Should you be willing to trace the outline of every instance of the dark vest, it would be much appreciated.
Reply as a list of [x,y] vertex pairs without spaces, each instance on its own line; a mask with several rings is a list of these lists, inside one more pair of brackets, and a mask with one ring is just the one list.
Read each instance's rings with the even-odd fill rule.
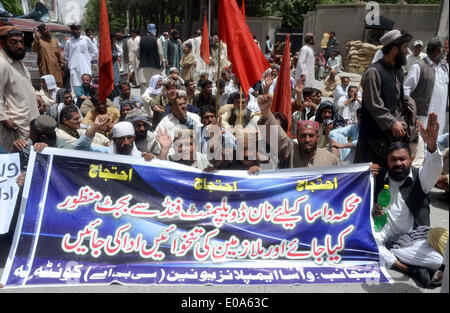
[[158,51],[157,38],[152,36],[145,36],[141,38],[140,45],[140,63],[139,68],[152,68],[161,69],[160,59]]
[[[400,187],[400,192],[410,212],[414,218],[414,229],[418,226],[430,226],[430,195],[423,192],[419,178],[419,169],[411,166],[413,179],[407,178],[405,182]],[[382,169],[376,179],[375,188],[375,199],[383,188],[386,183],[385,178],[388,169]]]
[[419,81],[416,87],[410,96],[415,100],[417,108],[417,115],[428,116],[428,110],[434,86],[435,80],[435,72],[425,59],[423,59],[417,62],[420,68],[420,76]]
[[[377,70],[381,77],[380,96],[384,103],[384,105],[390,112],[394,116],[396,116],[401,106],[401,102],[403,98],[403,69],[396,69],[389,65],[382,59],[370,66]],[[366,108],[364,99],[363,97],[362,108],[362,114],[361,129],[360,133],[364,139],[365,136],[376,139],[388,139],[390,131],[382,132],[373,119],[370,113]],[[397,87],[396,82],[400,82],[400,91]]]

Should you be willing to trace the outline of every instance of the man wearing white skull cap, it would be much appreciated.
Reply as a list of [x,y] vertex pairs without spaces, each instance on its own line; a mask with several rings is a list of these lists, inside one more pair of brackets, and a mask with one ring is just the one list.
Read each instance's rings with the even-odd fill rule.
[[382,166],[386,166],[386,158],[388,146],[391,142],[401,140],[409,143],[414,138],[410,138],[409,125],[404,120],[402,106],[408,100],[404,97],[403,88],[403,71],[402,67],[406,64],[406,59],[408,44],[411,39],[411,35],[399,30],[392,30],[385,34],[380,40],[383,45],[383,58],[373,64],[364,72],[361,82],[364,91],[362,105],[362,117],[359,141],[355,159],[355,163],[373,162]]
[[74,148],[76,150],[81,150],[101,153],[126,155],[136,157],[143,157],[147,162],[154,158],[154,154],[139,151],[135,144],[135,130],[133,125],[129,122],[120,122],[114,125],[112,131],[112,143],[110,147],[96,146],[92,145],[92,140],[95,135],[108,120],[108,116],[104,115],[98,115],[94,123],[79,140],[75,143]]

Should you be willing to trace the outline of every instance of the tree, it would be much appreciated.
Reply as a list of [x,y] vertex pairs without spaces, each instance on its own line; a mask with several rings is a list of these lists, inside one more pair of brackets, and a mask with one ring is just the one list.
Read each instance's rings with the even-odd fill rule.
[[2,0],[2,3],[6,11],[10,12],[11,13],[15,16],[18,16],[23,15],[24,12],[21,4],[20,0]]
[[303,28],[303,14],[304,14],[315,9],[315,5],[321,1],[319,0],[268,0],[266,4],[264,11],[266,15],[281,17],[283,18],[282,23],[282,27],[295,28]]

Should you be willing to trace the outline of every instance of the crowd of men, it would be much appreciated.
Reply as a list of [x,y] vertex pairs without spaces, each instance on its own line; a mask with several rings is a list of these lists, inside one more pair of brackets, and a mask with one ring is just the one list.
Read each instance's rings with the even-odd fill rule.
[[[136,30],[125,40],[121,30],[111,34],[111,47],[113,54],[115,89],[107,99],[98,99],[98,86],[92,71],[98,59],[99,47],[91,28],[83,36],[80,25],[71,25],[72,36],[67,42],[62,53],[44,23],[36,29],[33,49],[38,55],[39,70],[42,76],[40,91],[33,88],[28,71],[23,62],[25,52],[22,32],[14,26],[2,26],[0,31],[0,150],[4,153],[20,152],[23,173],[17,182],[23,185],[30,149],[40,152],[47,147],[81,150],[143,158],[148,161],[156,158],[208,171],[235,169],[247,171],[249,175],[255,175],[262,170],[310,167],[327,167],[358,163],[372,163],[371,170],[376,177],[376,194],[388,183],[392,197],[387,226],[374,236],[380,246],[381,259],[388,266],[407,273],[425,287],[440,285],[448,261],[447,230],[434,228],[430,224],[430,190],[436,186],[448,192],[448,40],[433,38],[427,43],[426,54],[421,52],[423,45],[421,41],[414,41],[413,53],[408,54],[411,35],[399,30],[388,31],[381,39],[382,53],[364,73],[358,86],[343,74],[338,41],[332,31],[327,48],[321,53],[314,52],[315,35],[306,33],[303,48],[290,59],[292,121],[283,112],[271,112],[271,106],[283,55],[280,45],[273,45],[268,36],[262,51],[271,66],[250,90],[243,93],[227,56],[227,46],[216,36],[211,37],[209,65],[200,57],[201,31],[197,31],[192,38],[182,42],[178,30],[158,34],[155,25],[149,24],[143,36]],[[403,246],[395,244],[399,237],[415,232],[422,230],[420,240]],[[66,88],[60,72],[65,65],[70,69],[70,87]],[[272,150],[271,142],[276,142],[275,155],[263,153]],[[324,88],[317,88],[316,80],[323,79]],[[266,128],[266,139],[259,136],[261,128]],[[376,205],[372,215],[384,214]],[[139,89],[138,95],[133,95],[132,87]],[[121,79],[126,72],[129,79]]]

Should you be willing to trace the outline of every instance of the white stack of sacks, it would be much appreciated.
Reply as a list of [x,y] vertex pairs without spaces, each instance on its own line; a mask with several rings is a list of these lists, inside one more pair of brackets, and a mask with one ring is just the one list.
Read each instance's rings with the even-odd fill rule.
[[344,66],[345,66],[347,72],[361,74],[370,66],[376,52],[382,48],[382,45],[377,46],[357,40],[348,42],[346,46],[347,48],[347,54]]

